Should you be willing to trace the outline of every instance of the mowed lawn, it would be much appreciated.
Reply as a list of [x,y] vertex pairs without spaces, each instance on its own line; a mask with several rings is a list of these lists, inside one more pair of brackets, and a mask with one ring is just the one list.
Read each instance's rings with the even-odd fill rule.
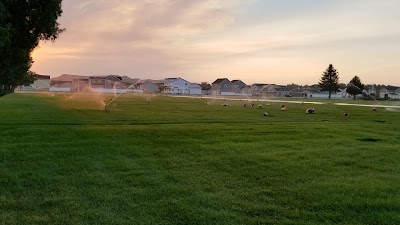
[[[264,109],[243,107],[244,101],[227,101],[228,106],[222,107],[223,100],[208,100],[208,105],[199,99],[176,98],[161,96],[145,96],[123,95],[110,104],[108,112],[104,111],[101,101],[109,101],[113,96],[93,95],[45,94],[13,94],[0,98],[0,224],[174,224],[400,224],[400,112],[379,109],[375,112],[368,107],[337,106],[332,104],[316,105],[317,115],[306,115],[305,110],[313,105],[286,103],[287,111],[280,111],[280,103],[263,103]],[[268,112],[270,116],[264,117],[263,112]],[[146,103],[147,98],[151,99],[151,103]]]

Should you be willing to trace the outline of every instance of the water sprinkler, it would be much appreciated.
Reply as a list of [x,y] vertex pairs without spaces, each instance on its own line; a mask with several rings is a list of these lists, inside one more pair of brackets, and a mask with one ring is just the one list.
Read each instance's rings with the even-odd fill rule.
[[106,101],[104,100],[100,100],[104,107],[104,111],[108,111],[108,105]]

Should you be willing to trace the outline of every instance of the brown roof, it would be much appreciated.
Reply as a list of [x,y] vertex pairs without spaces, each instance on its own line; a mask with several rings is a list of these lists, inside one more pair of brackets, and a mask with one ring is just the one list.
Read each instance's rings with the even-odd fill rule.
[[56,81],[68,81],[73,82],[74,79],[88,79],[88,76],[76,75],[65,74],[61,75],[57,77],[52,78],[51,80]]
[[89,76],[90,79],[97,78],[109,79],[110,78],[115,78],[122,81],[122,80],[121,76],[117,75],[100,75],[98,76]]

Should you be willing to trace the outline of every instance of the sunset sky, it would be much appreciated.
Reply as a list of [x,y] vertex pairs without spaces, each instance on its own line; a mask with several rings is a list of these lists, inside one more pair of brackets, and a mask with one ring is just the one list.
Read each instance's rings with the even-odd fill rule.
[[400,85],[400,0],[192,0],[63,0],[64,13],[59,21],[66,30],[55,43],[41,43],[40,48],[33,53],[34,63],[32,70],[40,74],[47,74],[54,77],[65,73],[81,75],[102,75],[111,74],[126,75],[131,77],[161,79],[167,77],[181,77],[191,82],[212,82],[218,78],[240,79],[249,84],[256,83],[265,83],[286,84],[290,83],[307,84],[317,83],[323,71],[332,63],[339,72],[340,82],[347,83],[357,74],[365,84],[374,83]]

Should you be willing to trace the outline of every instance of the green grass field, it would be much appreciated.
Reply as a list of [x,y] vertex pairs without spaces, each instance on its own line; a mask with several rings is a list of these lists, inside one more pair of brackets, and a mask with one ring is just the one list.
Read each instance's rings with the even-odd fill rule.
[[[208,106],[199,99],[193,99],[153,96],[150,103],[146,103],[146,96],[123,95],[111,104],[107,113],[100,102],[113,96],[88,95],[73,95],[68,101],[65,95],[37,94],[13,94],[0,98],[0,224],[8,225],[19,224],[260,224],[400,224],[400,112],[380,109],[374,113],[369,107],[337,106],[332,104],[316,105],[317,115],[306,115],[305,110],[312,105],[287,104],[287,111],[280,111],[280,103],[271,103],[263,109],[243,107],[243,101],[228,101],[229,106],[222,107],[223,100],[209,100]],[[269,113],[269,117],[262,116],[265,111]],[[364,104],[369,101],[359,101]]]

